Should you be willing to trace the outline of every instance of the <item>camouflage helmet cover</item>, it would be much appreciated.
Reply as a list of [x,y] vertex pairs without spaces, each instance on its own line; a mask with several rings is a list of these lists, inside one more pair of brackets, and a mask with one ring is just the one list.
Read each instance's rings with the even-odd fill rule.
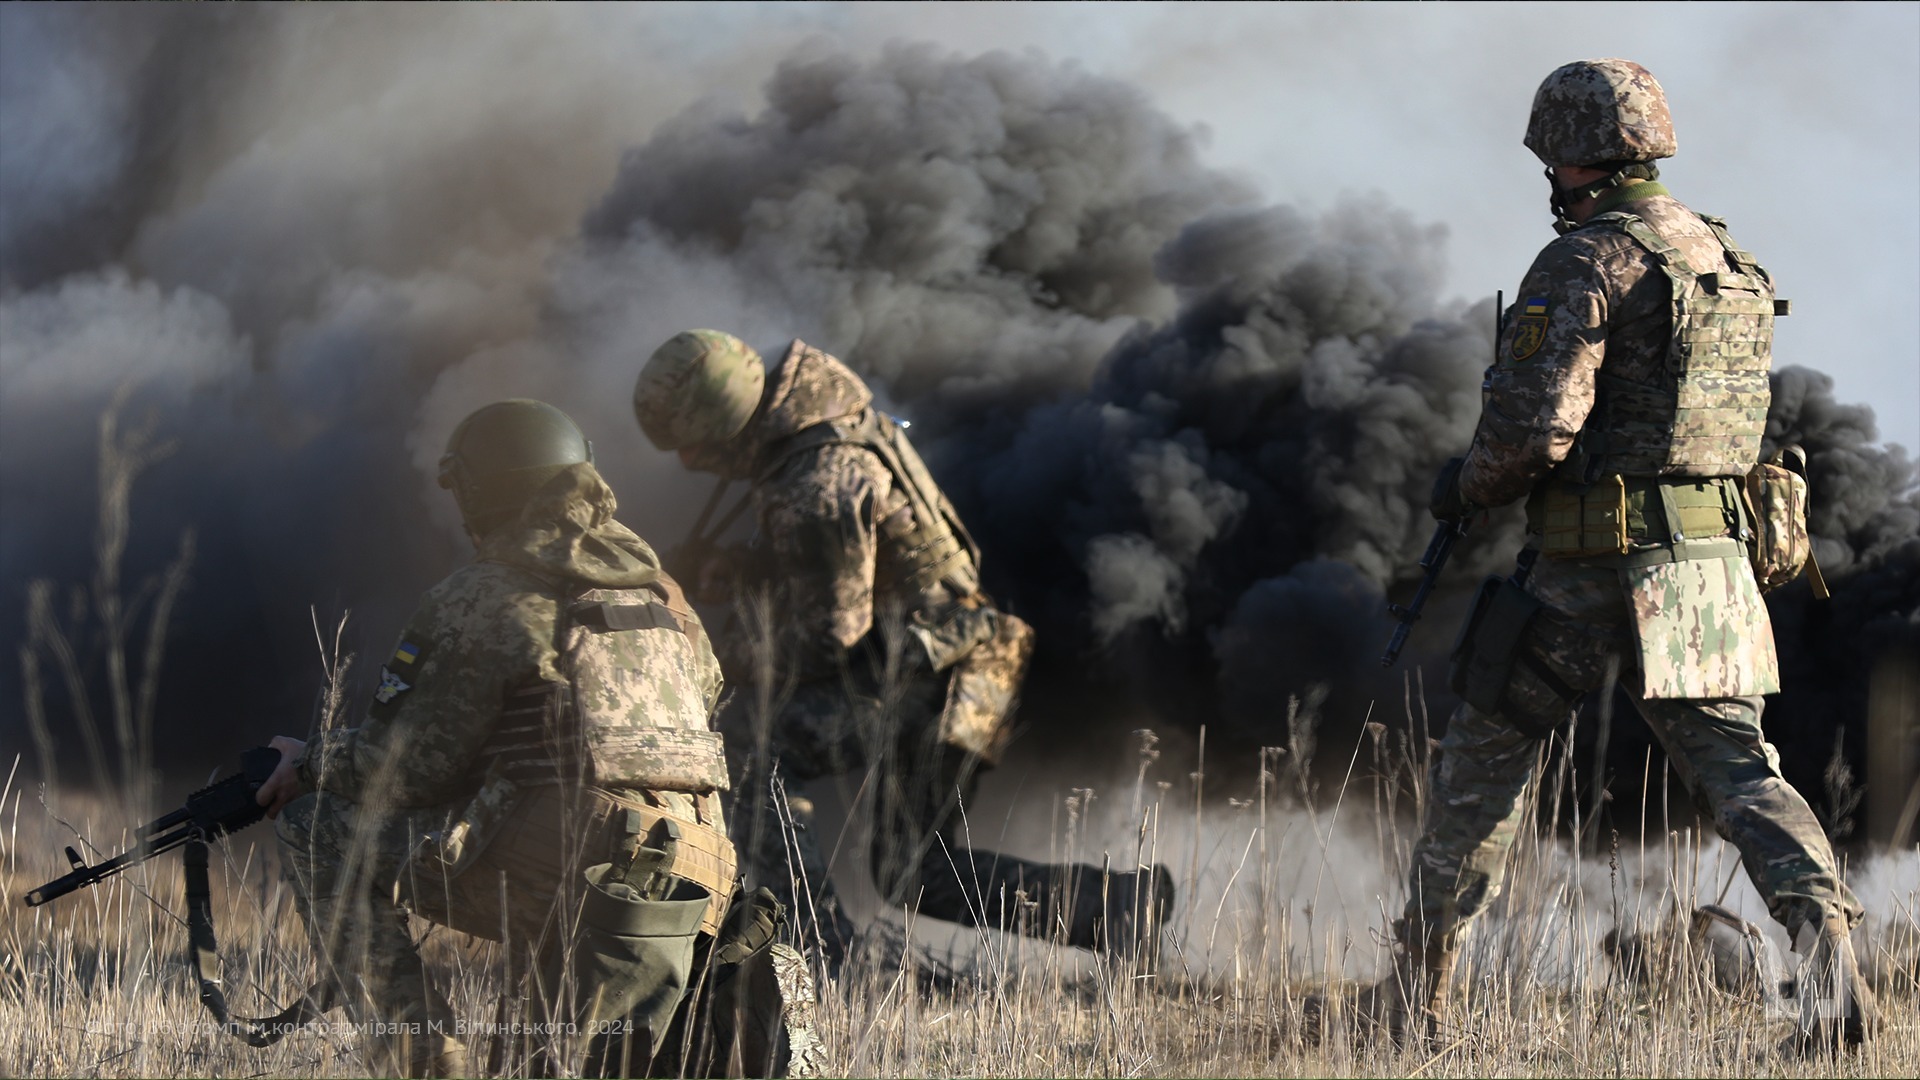
[[760,355],[739,338],[721,331],[701,329],[680,332],[656,349],[643,367],[634,390],[633,408],[640,427],[655,447],[667,451],[724,443],[740,433],[759,406],[767,375]]
[[1674,155],[1677,144],[1664,91],[1649,71],[1632,61],[1613,58],[1575,61],[1549,73],[1536,92],[1524,143],[1547,166],[1584,166],[1626,161],[1645,162]]
[[571,418],[553,405],[530,399],[513,399],[489,404],[469,415],[453,430],[439,465],[438,485],[453,492],[467,526],[481,533],[518,513],[528,498],[552,477],[570,465],[592,462],[592,445]]

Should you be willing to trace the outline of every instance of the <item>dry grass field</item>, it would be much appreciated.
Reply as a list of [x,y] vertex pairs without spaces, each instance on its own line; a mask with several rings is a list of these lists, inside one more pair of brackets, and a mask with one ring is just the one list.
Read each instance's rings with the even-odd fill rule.
[[[1508,892],[1474,935],[1457,981],[1460,1001],[1441,1046],[1397,1049],[1383,1042],[1310,1044],[1299,1032],[1302,997],[1371,979],[1388,956],[1381,942],[1411,837],[1396,826],[1413,808],[1385,806],[1385,791],[1418,794],[1413,765],[1382,745],[1370,764],[1357,759],[1345,789],[1311,802],[1285,789],[1306,781],[1275,765],[1251,791],[1196,808],[1192,789],[1204,776],[1157,783],[1147,754],[1130,792],[1066,794],[1046,815],[1062,825],[1033,852],[1126,863],[1157,860],[1177,868],[1182,896],[1157,961],[1112,961],[1024,937],[881,917],[869,926],[865,959],[823,990],[819,1016],[828,1076],[1260,1076],[1913,1075],[1920,1073],[1920,856],[1876,857],[1849,875],[1873,912],[1859,939],[1889,1023],[1864,1053],[1834,1063],[1778,1056],[1789,1022],[1756,993],[1719,990],[1676,914],[1715,900],[1763,923],[1764,914],[1729,850],[1689,829],[1617,840],[1596,858],[1579,858],[1544,836],[1522,842]],[[212,1028],[184,962],[184,907],[177,855],[163,856],[125,876],[35,910],[20,905],[23,891],[66,870],[58,849],[82,836],[101,851],[117,847],[126,823],[106,801],[26,790],[14,779],[0,815],[0,969],[0,1074],[30,1076],[359,1076],[367,1069],[343,1012],[268,1049],[253,1049]],[[313,980],[313,960],[273,860],[270,832],[259,826],[216,855],[215,894],[229,999],[238,1013],[271,1014]],[[495,946],[416,922],[426,952],[462,1017],[486,1022],[515,990],[503,984]],[[1642,933],[1643,971],[1608,962],[1601,941],[1616,926]],[[1792,962],[1775,930],[1760,957],[1780,974]],[[1111,800],[1128,829],[1083,811]]]
[[[1544,755],[1529,794],[1540,821],[1574,820],[1584,855],[1544,829],[1522,836],[1503,895],[1477,927],[1456,976],[1457,1005],[1438,1045],[1399,1049],[1381,1042],[1310,1044],[1300,1029],[1303,999],[1376,978],[1388,958],[1382,931],[1399,911],[1426,763],[1424,712],[1410,687],[1403,732],[1375,722],[1324,790],[1314,776],[1312,708],[1294,703],[1289,746],[1264,751],[1242,791],[1208,779],[1204,753],[1192,770],[1163,762],[1152,733],[1137,732],[1136,765],[1107,789],[1042,791],[968,818],[964,834],[1012,854],[1128,867],[1159,862],[1173,869],[1181,895],[1155,957],[1123,962],[1002,932],[907,922],[898,912],[872,912],[860,960],[822,988],[818,1016],[825,1075],[918,1076],[1918,1076],[1920,1069],[1920,852],[1870,856],[1847,875],[1871,913],[1856,939],[1887,1019],[1879,1040],[1840,1062],[1787,1059],[1776,1053],[1791,1023],[1758,987],[1788,976],[1792,958],[1728,848],[1661,806],[1641,806],[1636,835],[1599,835],[1565,805],[1573,776]],[[111,412],[102,425],[102,523],[92,600],[63,623],[45,582],[30,596],[26,715],[43,776],[56,760],[55,729],[71,725],[98,778],[95,795],[29,784],[16,757],[0,790],[0,1075],[108,1077],[364,1076],[361,1039],[340,1013],[269,1048],[253,1049],[213,1027],[187,967],[184,891],[177,852],[37,909],[22,906],[24,892],[68,870],[60,850],[71,843],[93,861],[121,850],[154,809],[148,796],[153,696],[169,609],[184,580],[191,540],[161,578],[135,592],[148,600],[144,642],[118,584],[127,492],[139,470],[163,452],[144,431],[118,432]],[[213,890],[228,1002],[239,1014],[272,1015],[314,981],[315,961],[277,868],[271,832],[264,824],[229,838],[215,854]],[[520,988],[505,983],[499,947],[415,920],[414,930],[434,974],[469,1023],[522,1015]],[[1685,926],[1699,904],[1719,904],[1767,928],[1746,988],[1724,991]],[[331,685],[316,711],[328,723],[341,719],[344,657],[315,626]],[[75,641],[104,641],[107,690],[93,708]],[[72,716],[54,720],[41,693],[40,662],[66,687]],[[1638,960],[1623,967],[1607,959],[1607,935],[1618,931]],[[857,810],[829,850],[861,851]]]

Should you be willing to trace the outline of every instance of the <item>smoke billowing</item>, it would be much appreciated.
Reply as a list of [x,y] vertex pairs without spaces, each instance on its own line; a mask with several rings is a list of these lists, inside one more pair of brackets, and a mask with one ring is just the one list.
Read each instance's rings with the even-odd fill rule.
[[[870,59],[808,47],[750,75],[765,100],[696,99],[618,52],[576,57],[538,23],[496,21],[454,50],[422,51],[419,15],[197,13],[205,33],[145,34],[136,21],[89,12],[7,8],[1,215],[0,567],[15,598],[27,577],[87,578],[92,419],[124,376],[181,447],[135,500],[136,574],[167,559],[180,527],[198,527],[202,550],[162,689],[162,730],[237,741],[302,728],[318,672],[306,609],[355,609],[362,651],[383,649],[414,597],[463,554],[451,505],[430,481],[445,435],[468,410],[502,396],[544,397],[582,421],[634,527],[664,543],[684,530],[703,486],[641,441],[625,406],[634,373],[653,345],[687,326],[721,326],[765,346],[806,337],[870,376],[885,406],[913,420],[920,445],[985,548],[988,584],[1042,632],[1028,747],[1149,724],[1209,728],[1230,750],[1283,742],[1288,697],[1319,701],[1330,733],[1353,732],[1373,701],[1397,721],[1402,684],[1377,669],[1386,593],[1407,588],[1429,530],[1425,495],[1436,468],[1470,438],[1492,340],[1493,305],[1440,298],[1444,233],[1376,200],[1350,199],[1323,213],[1259,203],[1249,185],[1206,164],[1202,140],[1129,86],[1030,53],[958,57],[929,46],[897,45]],[[1812,449],[1820,555],[1837,590],[1830,608],[1811,609],[1797,586],[1778,601],[1789,683],[1779,711],[1794,725],[1858,706],[1864,651],[1911,631],[1920,602],[1920,508],[1905,455],[1876,447],[1867,410],[1834,404],[1821,375],[1782,371],[1772,433]],[[1520,535],[1511,514],[1474,534],[1408,654],[1417,663],[1444,648],[1465,589],[1509,557]],[[536,92],[484,77],[490,66],[542,63],[556,81]],[[46,148],[23,169],[13,146]],[[397,107],[379,87],[414,87]]]

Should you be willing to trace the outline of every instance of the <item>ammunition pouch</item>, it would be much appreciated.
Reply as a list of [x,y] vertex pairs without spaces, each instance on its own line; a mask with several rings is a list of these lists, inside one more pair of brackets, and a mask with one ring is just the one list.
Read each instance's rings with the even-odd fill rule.
[[[1469,615],[1452,651],[1449,669],[1449,685],[1465,702],[1486,715],[1499,717],[1527,736],[1543,738],[1559,729],[1583,695],[1553,672],[1528,649],[1529,628],[1545,605],[1512,578],[1488,577],[1477,592]],[[1523,666],[1546,686],[1565,708],[1557,716],[1537,716],[1533,709],[1514,708],[1509,695],[1517,667]]]
[[989,765],[997,764],[1011,733],[1011,715],[1034,648],[1034,631],[1028,623],[1008,613],[982,606],[971,617],[967,634],[979,639],[956,660],[951,662],[945,702],[939,720],[940,739],[946,744],[976,756]]
[[1742,481],[1743,497],[1753,524],[1748,554],[1761,591],[1769,591],[1793,581],[1804,569],[1809,572],[1816,595],[1824,599],[1828,592],[1812,553],[1808,522],[1809,489],[1804,452],[1797,446],[1788,446],[1777,452],[1769,461],[1756,465]]
[[1540,554],[1554,558],[1593,558],[1658,552],[1651,561],[1720,557],[1743,552],[1741,546],[1751,533],[1750,516],[1738,482],[1730,478],[1664,479],[1625,477],[1615,474],[1586,485],[1557,480],[1537,487],[1526,505],[1529,530],[1540,536]]
[[[515,790],[510,780],[497,787],[491,779],[445,831],[430,834],[413,855],[410,903],[422,916],[490,941],[500,939],[503,915],[516,924],[507,932],[530,938],[536,934],[566,877],[606,857],[606,841],[614,838],[614,824],[632,814],[640,834],[651,833],[663,820],[672,824],[680,837],[669,873],[705,889],[712,896],[700,927],[710,933],[720,928],[737,875],[734,847],[721,826],[718,794],[691,799],[694,815],[675,814],[651,803],[639,792],[592,788],[567,790],[552,784]],[[454,884],[471,876],[471,885]]]
[[736,887],[736,856],[733,844],[724,830],[669,813],[630,792],[593,792],[598,796],[614,803],[610,819],[617,813],[637,814],[637,828],[641,835],[649,834],[664,822],[673,825],[678,839],[675,856],[667,871],[675,877],[699,886],[712,897],[700,926],[705,933],[717,933],[724,923],[728,901]]

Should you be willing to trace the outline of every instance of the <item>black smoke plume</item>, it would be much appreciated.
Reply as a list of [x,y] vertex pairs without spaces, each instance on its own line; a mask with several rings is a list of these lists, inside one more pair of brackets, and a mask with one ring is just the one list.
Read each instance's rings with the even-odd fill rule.
[[[1377,201],[1352,199],[1323,214],[1258,204],[1249,186],[1204,164],[1202,140],[1128,86],[1029,54],[959,58],[926,46],[896,46],[871,61],[813,49],[779,62],[751,112],[704,100],[667,118],[555,119],[502,91],[479,102],[451,94],[424,118],[325,106],[357,102],[345,85],[225,112],[211,104],[240,92],[304,86],[271,63],[373,36],[364,14],[309,21],[244,12],[206,24],[220,32],[144,39],[114,17],[7,7],[0,41],[53,40],[83,78],[84,198],[9,174],[4,224],[0,484],[7,503],[0,560],[11,597],[28,577],[86,580],[91,421],[121,376],[142,375],[136,406],[153,409],[182,446],[135,499],[137,573],[164,563],[182,526],[198,526],[202,548],[162,688],[161,732],[235,742],[301,727],[318,678],[307,606],[325,622],[352,607],[361,651],[379,654],[417,594],[462,555],[450,507],[429,479],[445,435],[467,410],[500,396],[546,397],[583,422],[635,528],[670,543],[690,522],[702,487],[641,441],[624,404],[639,363],[657,342],[688,326],[721,326],[768,346],[799,335],[853,363],[904,418],[984,545],[990,587],[1040,627],[1044,647],[1028,697],[1029,754],[1146,725],[1208,730],[1228,755],[1284,742],[1289,697],[1318,702],[1334,754],[1367,714],[1398,723],[1403,684],[1378,670],[1386,597],[1406,592],[1429,530],[1425,494],[1439,463],[1469,441],[1492,342],[1493,306],[1439,298],[1444,233]],[[1783,744],[1858,711],[1858,671],[1831,664],[1912,630],[1919,520],[1907,458],[1875,445],[1867,411],[1834,405],[1819,375],[1789,370],[1778,376],[1776,432],[1813,450],[1820,549],[1838,595],[1818,611],[1789,589],[1775,603],[1790,688],[1768,719]],[[1519,524],[1500,515],[1461,552],[1407,659],[1434,672],[1468,586],[1511,559]],[[406,70],[374,52],[350,77],[373,86]],[[36,101],[32,71],[5,98],[8,129]],[[177,113],[206,106],[206,129]]]

